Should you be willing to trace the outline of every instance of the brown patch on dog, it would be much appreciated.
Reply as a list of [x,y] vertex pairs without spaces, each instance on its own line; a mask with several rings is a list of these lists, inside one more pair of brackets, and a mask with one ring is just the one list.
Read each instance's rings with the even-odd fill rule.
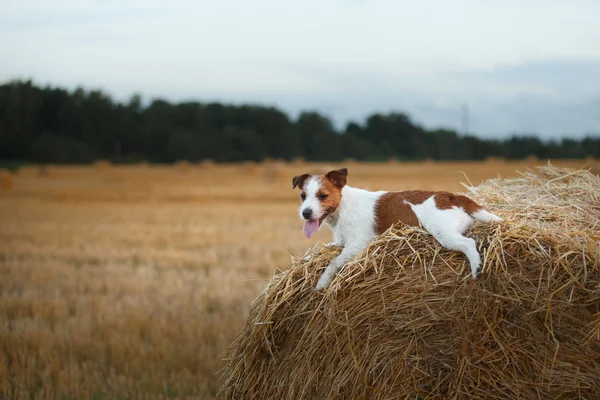
[[471,199],[465,196],[461,195],[455,195],[451,193],[445,192],[436,192],[434,199],[437,207],[442,210],[449,209],[455,206],[462,208],[467,214],[471,214],[483,208],[482,206],[481,206]]
[[342,188],[346,185],[347,180],[348,172],[346,168],[340,168],[342,169],[335,170],[328,172],[325,176],[325,178],[336,186],[341,189]]
[[[335,183],[326,176],[320,178],[320,190],[316,194],[321,204],[322,209],[328,214],[335,212],[339,206],[342,197],[341,188]],[[326,194],[327,198],[322,199],[319,197]]]
[[419,226],[419,221],[416,215],[413,211],[410,205],[405,202],[406,200],[412,204],[421,204],[435,193],[431,191],[404,191],[402,192],[389,192],[382,195],[378,200],[375,209],[375,231],[378,235],[384,232],[391,226],[399,222],[411,226]]
[[301,175],[293,177],[293,182],[292,180],[293,185],[293,189],[297,187],[301,188],[302,189],[306,180],[312,176],[309,174],[304,174],[302,175]]
[[406,225],[415,226],[419,226],[419,220],[409,204],[417,205],[422,203],[433,195],[437,207],[442,210],[449,209],[456,205],[470,214],[483,208],[471,199],[461,195],[457,195],[447,192],[441,192],[414,190],[413,191],[391,192],[383,194],[379,199],[376,205],[375,214],[375,232],[379,235],[395,224],[400,222]]

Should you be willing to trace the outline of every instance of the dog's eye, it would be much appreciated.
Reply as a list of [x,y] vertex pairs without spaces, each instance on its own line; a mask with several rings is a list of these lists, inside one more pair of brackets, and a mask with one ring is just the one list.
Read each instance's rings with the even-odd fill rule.
[[324,200],[329,196],[326,194],[320,194],[319,197],[320,200]]
[[306,194],[304,193],[303,192],[300,196],[302,200],[305,200],[306,198]]

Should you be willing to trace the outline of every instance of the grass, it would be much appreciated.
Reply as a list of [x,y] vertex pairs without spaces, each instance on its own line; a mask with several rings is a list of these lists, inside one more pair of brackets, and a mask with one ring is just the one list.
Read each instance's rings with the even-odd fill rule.
[[[303,239],[297,214],[298,192],[291,189],[291,176],[330,165],[307,164],[299,166],[280,166],[281,173],[274,179],[246,175],[235,165],[185,168],[145,166],[113,166],[104,170],[91,166],[55,167],[52,177],[40,176],[36,167],[23,167],[16,173],[12,190],[0,192],[0,398],[192,398],[213,399],[220,385],[216,372],[225,366],[227,347],[244,326],[251,304],[276,269],[287,269],[290,254],[301,254],[317,242],[330,242],[330,233],[324,228],[310,240]],[[461,180],[476,185],[487,178],[512,176],[534,164],[530,162],[354,164],[349,168],[349,184],[372,189],[429,189],[462,191]],[[583,167],[585,161],[554,161],[556,165]]]

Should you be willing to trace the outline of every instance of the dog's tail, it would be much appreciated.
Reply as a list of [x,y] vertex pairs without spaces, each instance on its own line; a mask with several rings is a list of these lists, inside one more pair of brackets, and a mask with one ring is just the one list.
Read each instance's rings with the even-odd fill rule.
[[488,223],[491,222],[499,222],[503,221],[503,219],[491,213],[486,210],[480,205],[471,199],[465,196],[459,195],[454,197],[454,201],[467,213],[477,221]]
[[474,219],[478,221],[487,223],[492,222],[499,222],[503,221],[503,219],[489,212],[482,208],[481,209],[470,214]]

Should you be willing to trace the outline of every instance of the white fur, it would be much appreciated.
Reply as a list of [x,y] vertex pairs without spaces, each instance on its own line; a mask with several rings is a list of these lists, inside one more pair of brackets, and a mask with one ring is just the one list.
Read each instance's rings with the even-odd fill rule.
[[438,209],[433,195],[420,204],[416,205],[408,203],[418,218],[421,226],[434,236],[439,243],[444,247],[451,250],[459,251],[465,254],[469,260],[473,278],[476,278],[481,265],[481,259],[474,240],[463,236],[464,232],[475,223],[475,219],[459,207],[454,207],[444,210]]
[[[343,251],[328,265],[317,283],[316,290],[321,290],[328,286],[335,275],[343,266],[365,248],[377,236],[374,228],[376,221],[375,207],[379,198],[387,192],[383,191],[375,192],[344,186],[341,201],[336,211],[326,218],[325,222],[331,229],[333,233],[333,245],[343,245]],[[501,221],[502,219],[484,210],[476,211],[472,216],[466,213],[462,208],[456,207],[445,210],[438,209],[433,195],[421,204],[414,205],[410,204],[422,227],[432,234],[441,245],[451,250],[463,252],[469,260],[473,278],[477,277],[481,264],[481,259],[474,240],[462,235],[476,220],[485,222],[494,221]],[[308,191],[314,195],[318,190],[318,180],[316,180],[316,190],[314,182],[309,182],[306,186],[307,198],[300,209],[302,210],[306,203],[313,207],[313,213],[316,212],[318,200],[314,198],[309,200]]]
[[343,246],[343,250],[327,267],[317,283],[316,290],[320,290],[326,287],[345,263],[349,261],[365,248],[376,235],[374,230],[375,218],[375,208],[377,201],[386,191],[372,192],[347,186],[343,186],[342,191],[342,197],[337,210],[325,219],[325,223],[330,227],[333,233],[333,244]]
[[304,186],[304,191],[306,195],[306,199],[303,201],[299,210],[299,215],[301,219],[303,218],[302,213],[304,210],[308,209],[312,210],[313,219],[318,219],[322,217],[323,212],[320,201],[316,196],[317,193],[320,189],[320,179],[316,176],[311,176]]
[[482,222],[493,222],[491,221],[499,222],[503,219],[487,211],[482,209],[482,210],[477,211],[470,215],[476,220]]

